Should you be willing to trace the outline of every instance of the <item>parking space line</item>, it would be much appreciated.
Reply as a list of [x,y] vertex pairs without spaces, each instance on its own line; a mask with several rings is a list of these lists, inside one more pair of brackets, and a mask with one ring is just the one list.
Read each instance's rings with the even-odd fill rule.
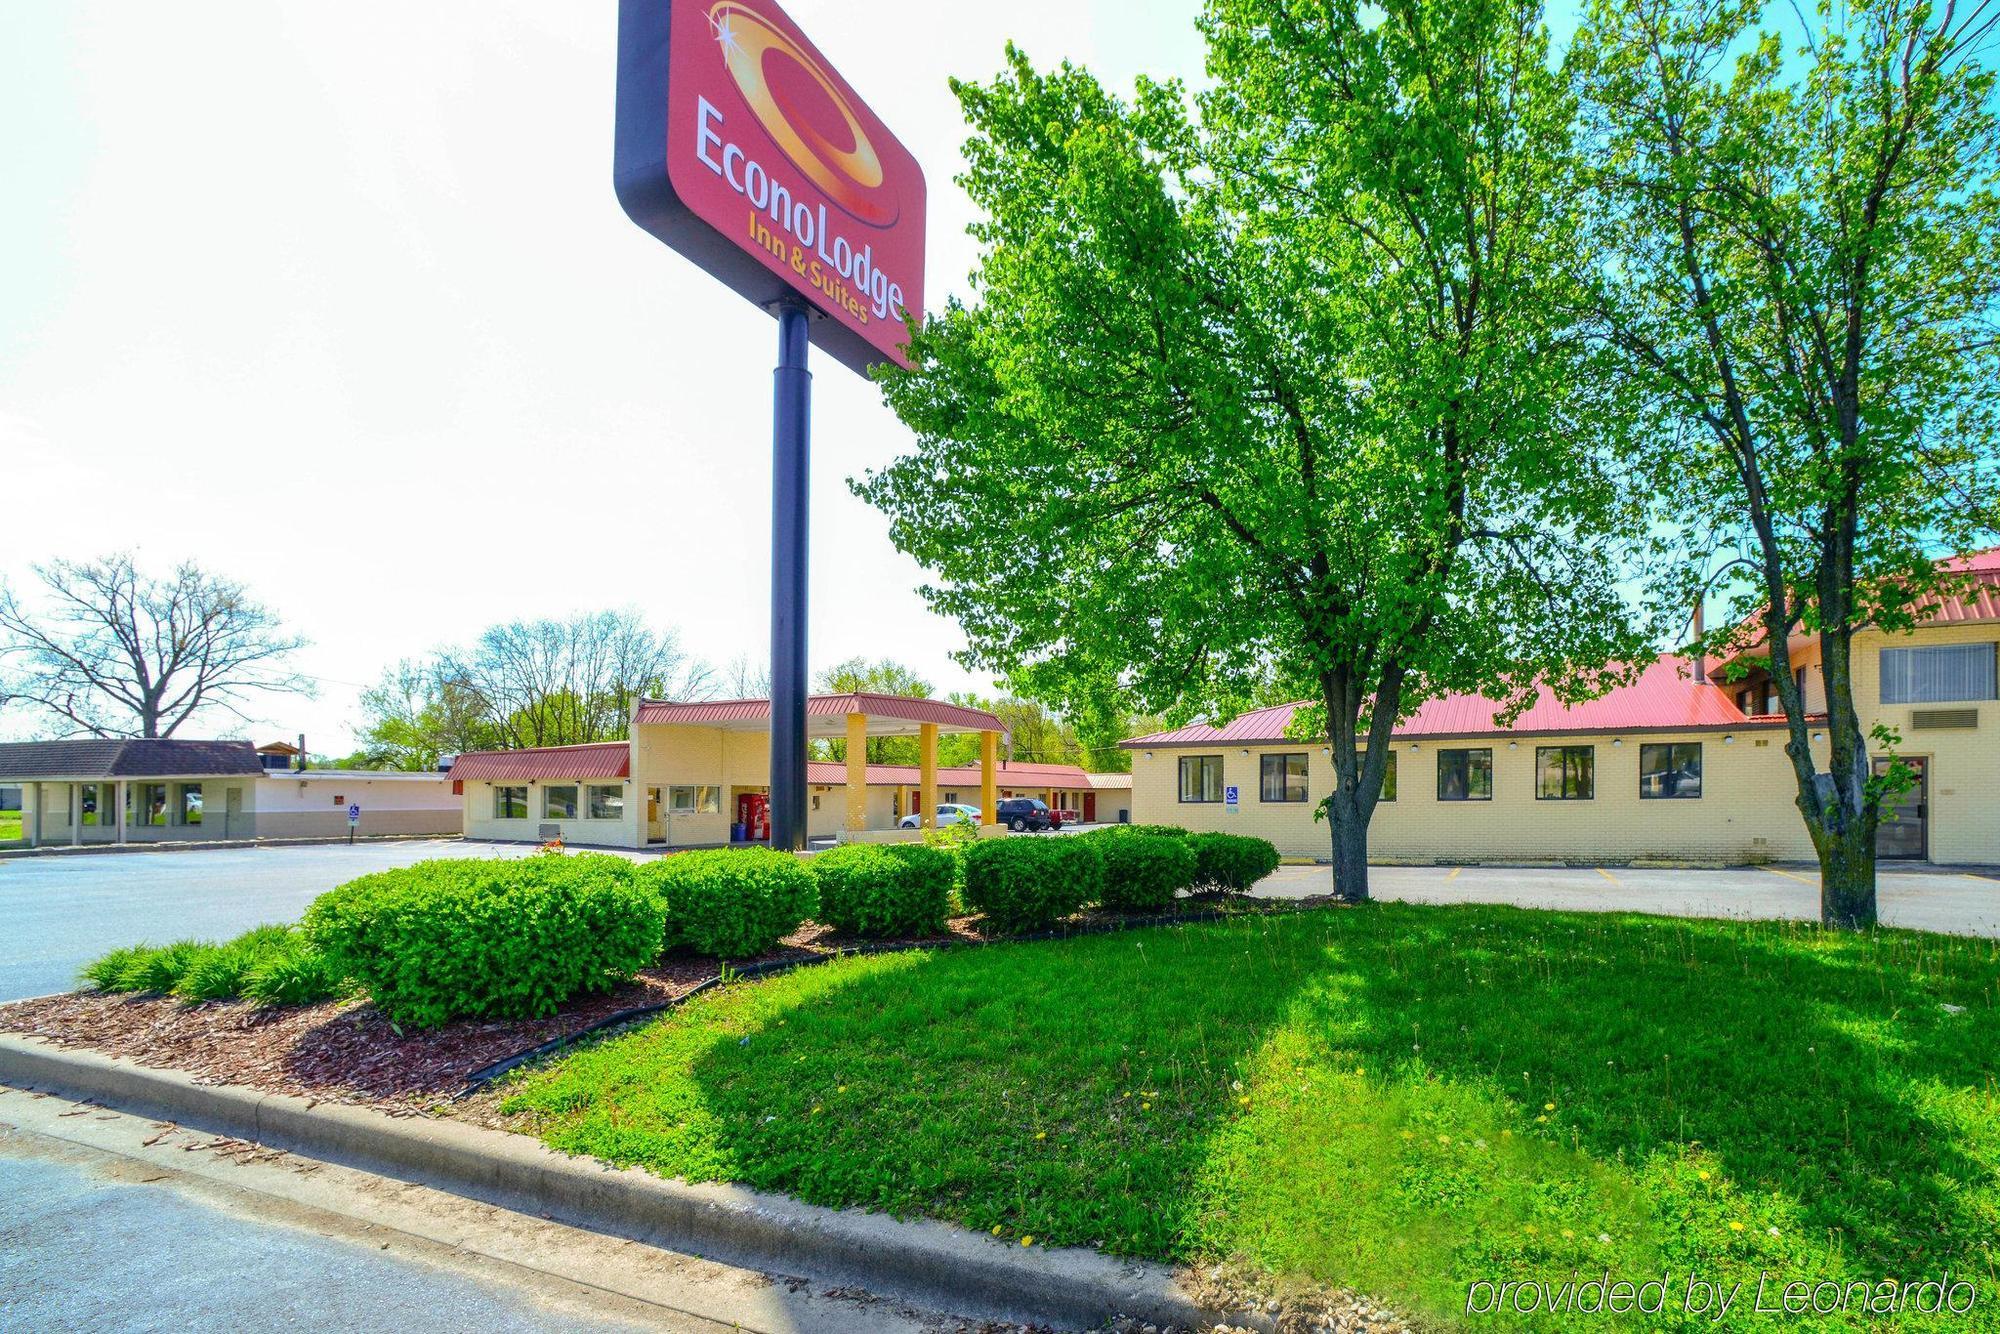
[[1818,881],[1770,866],[1765,865],[1758,868],[1773,874],[1781,876],[1816,888],[1820,887]]
[[1619,880],[1603,867],[1596,867],[1595,870],[1608,881],[1614,884],[1618,884]]
[[1461,867],[1454,867],[1449,872],[1445,878],[1448,882],[1454,879],[1459,875],[1463,868]]

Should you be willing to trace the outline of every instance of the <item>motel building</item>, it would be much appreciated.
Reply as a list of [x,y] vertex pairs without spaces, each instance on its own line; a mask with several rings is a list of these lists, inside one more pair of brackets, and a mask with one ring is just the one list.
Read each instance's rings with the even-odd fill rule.
[[461,808],[447,774],[297,768],[298,750],[281,742],[255,748],[249,741],[161,739],[79,739],[0,744],[0,788],[19,792],[23,837],[5,847],[80,846],[346,837],[350,807],[360,807],[355,836],[458,834]]
[[[1429,701],[1396,729],[1383,794],[1368,831],[1371,861],[1424,864],[1500,862],[1603,864],[1659,862],[1733,865],[1816,858],[1795,798],[1785,722],[1775,687],[1761,671],[1732,681],[1729,661],[1703,663],[1669,655],[1652,663],[1637,681],[1596,700],[1569,707],[1545,691],[1510,728],[1494,725],[1495,700],[1458,695]],[[1853,642],[1853,691],[1864,735],[1881,723],[1901,736],[1900,755],[1918,771],[1918,783],[1884,820],[1878,847],[1883,858],[1944,864],[2000,863],[2000,548],[1965,559],[1977,582],[1968,596],[1928,600],[1922,624],[1909,634],[1861,631]],[[1296,703],[1250,711],[1222,725],[1199,724],[1132,739],[1132,820],[1262,836],[1290,856],[1329,858],[1330,830],[1313,813],[1333,787],[1329,746],[1289,736]],[[1810,710],[1825,709],[1818,640],[1802,633],[1789,646]],[[1818,765],[1828,762],[1824,730],[1809,733]]]
[[[451,775],[463,801],[463,829],[468,838],[510,841],[561,840],[569,844],[637,849],[716,847],[768,839],[770,703],[768,699],[690,702],[640,701],[634,712],[629,741],[472,753],[457,756]],[[973,805],[982,812],[982,833],[996,833],[996,803],[1006,797],[1034,797],[1087,821],[1096,819],[1097,795],[1084,771],[1075,766],[1020,764],[1001,759],[1005,725],[991,713],[936,700],[853,693],[811,696],[807,708],[808,740],[844,740],[848,761],[808,763],[808,836],[820,840],[887,842],[920,838],[920,830],[899,830],[900,820],[915,811],[928,826],[939,803]],[[914,736],[923,759],[917,766],[867,764],[865,742],[883,736]],[[972,733],[980,736],[982,762],[971,767],[941,768],[935,759],[940,736]]]

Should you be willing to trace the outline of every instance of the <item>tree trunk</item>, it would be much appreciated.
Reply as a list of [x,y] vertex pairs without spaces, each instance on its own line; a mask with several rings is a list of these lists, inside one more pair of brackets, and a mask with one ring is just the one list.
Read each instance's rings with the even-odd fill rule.
[[1369,901],[1367,846],[1367,823],[1352,797],[1337,789],[1328,808],[1332,847],[1334,892],[1341,901],[1358,904]]
[[1821,904],[1823,926],[1836,929],[1865,930],[1877,924],[1876,882],[1877,862],[1873,831],[1851,827],[1840,830],[1813,830],[1822,877]]

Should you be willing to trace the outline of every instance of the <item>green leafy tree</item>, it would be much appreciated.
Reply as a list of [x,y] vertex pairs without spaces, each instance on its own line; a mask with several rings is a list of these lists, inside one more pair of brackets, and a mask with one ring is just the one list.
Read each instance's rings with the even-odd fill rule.
[[[1852,638],[1861,627],[1907,628],[1916,598],[1957,578],[1933,558],[1991,542],[1996,521],[1996,296],[2000,294],[2000,138],[1989,57],[2000,6],[1912,0],[1844,0],[1808,18],[1795,8],[1770,11],[1788,31],[1764,31],[1767,7],[1755,0],[1597,0],[1572,52],[1592,161],[1580,254],[1592,257],[1592,321],[1649,421],[1632,437],[1653,486],[1671,498],[1695,554],[1686,578],[1657,586],[1678,601],[1712,578],[1734,579],[1733,616],[1705,644],[1709,651],[1749,652],[1775,685],[1786,716],[1798,804],[1821,862],[1823,921],[1855,928],[1875,922],[1875,839],[1882,799],[1904,779],[1875,775],[1853,697]],[[1818,770],[1791,654],[1800,633],[1818,636],[1825,687],[1829,768]]]
[[363,694],[361,702],[365,719],[359,751],[340,766],[418,771],[434,770],[444,756],[504,745],[504,732],[490,716],[485,699],[433,662],[405,660],[390,668],[381,682]]
[[[874,693],[916,698],[931,698],[935,687],[912,669],[890,659],[870,660],[858,656],[835,664],[820,673],[817,683],[818,690],[828,693]],[[920,746],[916,736],[871,736],[866,743],[866,762],[873,764],[916,765],[920,763]],[[816,743],[827,759],[844,762],[847,753],[845,740],[826,740]],[[945,750],[941,741],[940,754]]]
[[[1564,190],[1572,111],[1532,4],[1332,3],[1212,0],[1205,21],[1215,88],[1193,105],[1180,86],[1142,81],[1128,104],[1070,65],[1043,74],[1016,51],[993,83],[954,85],[972,129],[963,184],[980,210],[976,301],[952,303],[913,337],[910,369],[884,371],[886,399],[917,437],[916,451],[854,485],[892,518],[893,539],[933,574],[924,594],[966,629],[971,660],[999,671],[1025,693],[1079,713],[1116,692],[1161,714],[1225,716],[1277,687],[1312,700],[1308,726],[1330,737],[1336,777],[1329,808],[1336,887],[1351,900],[1367,897],[1366,839],[1396,722],[1430,696],[1468,688],[1516,696],[1540,679],[1571,695],[1601,687],[1606,666],[1641,651],[1614,583],[1622,535],[1639,530],[1611,466],[1616,416],[1596,395],[1585,346],[1567,337],[1558,257],[1573,241]],[[1060,582],[1022,575],[1035,567],[1065,571]]]

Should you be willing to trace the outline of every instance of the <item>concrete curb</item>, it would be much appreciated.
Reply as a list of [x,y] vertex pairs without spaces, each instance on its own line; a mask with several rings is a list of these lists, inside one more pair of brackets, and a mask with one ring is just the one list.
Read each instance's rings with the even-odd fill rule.
[[393,1117],[372,1110],[228,1086],[201,1085],[182,1072],[137,1066],[90,1051],[65,1050],[19,1035],[0,1035],[0,1083],[43,1090],[424,1184],[503,1207],[744,1267],[856,1285],[921,1305],[960,1312],[975,1303],[1011,1320],[1038,1320],[1087,1329],[1122,1314],[1156,1324],[1206,1329],[1220,1322],[1270,1329],[1263,1313],[1215,1312],[1199,1304],[1165,1265],[1113,1259],[1089,1251],[1025,1249],[947,1225],[817,1207],[744,1188],[667,1181],[636,1169],[615,1169],[594,1159],[562,1157],[529,1138],[452,1121]]

